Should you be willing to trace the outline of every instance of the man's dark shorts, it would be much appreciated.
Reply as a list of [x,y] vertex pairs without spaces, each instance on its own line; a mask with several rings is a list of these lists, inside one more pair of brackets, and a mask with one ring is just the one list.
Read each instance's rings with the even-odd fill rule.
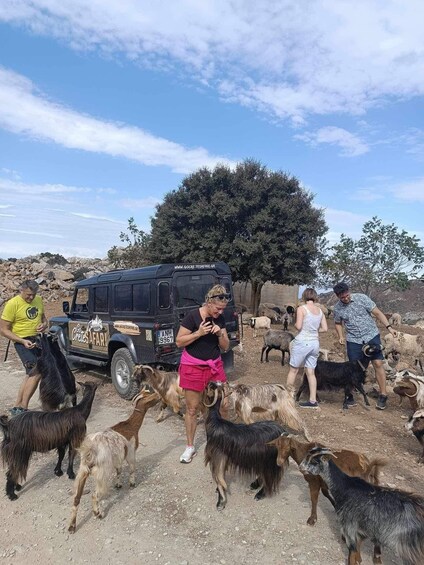
[[[27,349],[23,344],[19,343],[13,343],[17,353],[21,360],[25,369],[27,376],[35,366],[39,357],[41,352],[39,348],[35,347],[32,349]],[[23,338],[35,342],[35,337],[32,336]]]
[[363,345],[351,342],[346,342],[347,349],[347,353],[349,361],[354,361],[359,360],[366,366],[368,366],[369,362],[373,360],[384,360],[384,356],[381,347],[381,342],[380,335],[378,334],[366,343],[369,345],[374,345],[378,346],[377,351],[370,356],[365,356],[362,350]]

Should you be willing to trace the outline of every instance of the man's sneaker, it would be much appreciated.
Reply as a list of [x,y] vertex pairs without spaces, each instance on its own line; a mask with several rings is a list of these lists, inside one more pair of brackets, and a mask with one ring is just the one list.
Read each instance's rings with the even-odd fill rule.
[[27,411],[28,410],[22,407],[13,407],[13,408],[9,410],[11,416],[16,416],[23,413]]
[[316,401],[314,402],[308,401],[304,402],[299,402],[299,407],[306,408],[318,408],[318,402]]
[[385,395],[380,394],[377,401],[376,405],[376,409],[383,410],[386,408],[387,398],[387,396]]
[[351,396],[345,401],[345,405],[348,407],[353,407],[357,405],[357,404],[353,396]]
[[187,446],[185,450],[181,456],[180,457],[180,462],[183,463],[189,463],[193,460],[191,459],[196,455],[196,451],[194,447],[195,446]]

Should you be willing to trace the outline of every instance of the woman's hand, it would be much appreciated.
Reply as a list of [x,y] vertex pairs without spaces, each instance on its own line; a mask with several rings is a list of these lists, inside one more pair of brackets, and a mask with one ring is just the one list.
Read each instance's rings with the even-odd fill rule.
[[[212,332],[214,325],[214,324],[209,321],[204,320],[206,321],[202,321],[200,325],[199,324],[198,332],[200,336],[206,335]],[[216,328],[217,326],[219,330],[219,328],[217,325]],[[213,333],[217,333],[215,332],[213,332]]]
[[215,335],[215,334],[219,334],[218,337],[221,337],[222,334],[221,327],[216,324],[213,323],[212,326],[211,333]]

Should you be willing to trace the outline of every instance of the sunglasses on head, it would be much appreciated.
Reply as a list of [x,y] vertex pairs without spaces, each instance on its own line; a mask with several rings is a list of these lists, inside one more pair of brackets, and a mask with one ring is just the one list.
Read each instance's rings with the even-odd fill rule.
[[231,296],[229,293],[227,293],[223,294],[213,295],[208,298],[213,299],[217,299],[221,301],[226,301],[228,302],[230,300]]

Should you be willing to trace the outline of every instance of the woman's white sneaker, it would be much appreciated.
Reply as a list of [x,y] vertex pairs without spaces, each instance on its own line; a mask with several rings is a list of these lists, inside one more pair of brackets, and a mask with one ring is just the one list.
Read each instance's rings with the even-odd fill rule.
[[196,455],[196,451],[194,447],[195,446],[187,446],[185,450],[181,456],[180,457],[180,462],[183,463],[189,463],[193,460],[191,459]]

